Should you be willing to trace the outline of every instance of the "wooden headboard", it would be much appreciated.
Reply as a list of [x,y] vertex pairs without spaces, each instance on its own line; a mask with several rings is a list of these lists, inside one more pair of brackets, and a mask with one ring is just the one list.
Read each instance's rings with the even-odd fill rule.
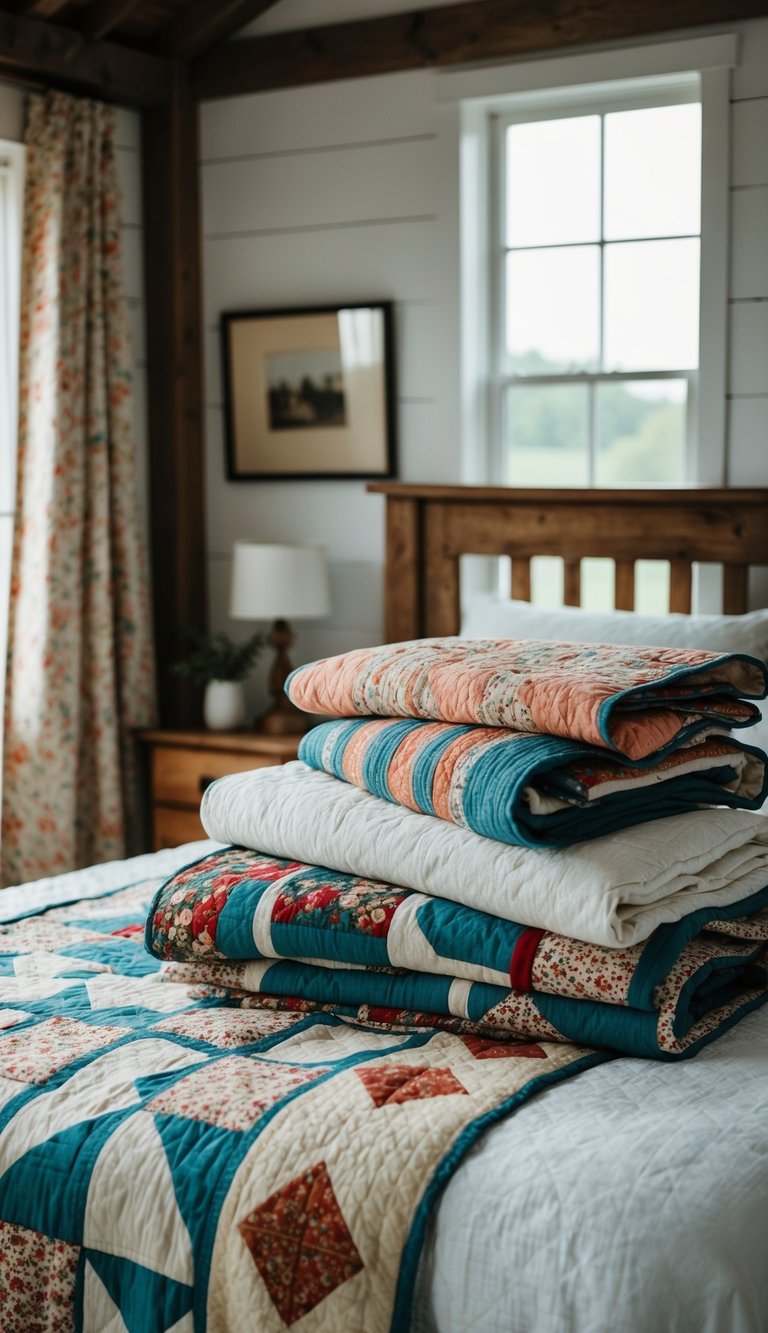
[[512,596],[530,601],[531,589],[530,560],[535,555],[553,555],[563,558],[565,604],[580,605],[580,560],[591,555],[615,560],[615,608],[634,610],[634,561],[641,559],[670,560],[670,611],[691,612],[692,562],[712,562],[723,565],[723,612],[738,615],[747,609],[747,578],[750,565],[768,565],[768,488],[615,490],[517,489],[370,483],[367,490],[385,495],[387,545],[385,631],[388,641],[457,633],[460,619],[459,557],[464,554],[512,557]]

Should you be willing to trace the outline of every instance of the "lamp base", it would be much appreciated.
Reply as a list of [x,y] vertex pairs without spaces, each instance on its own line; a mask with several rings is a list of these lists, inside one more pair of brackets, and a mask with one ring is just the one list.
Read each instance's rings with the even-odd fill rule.
[[270,708],[255,720],[254,727],[260,734],[277,736],[288,735],[300,735],[309,729],[312,720],[308,714],[302,712],[293,705],[287,696],[283,695],[275,700]]
[[273,699],[272,705],[255,723],[256,730],[265,735],[288,735],[301,734],[309,728],[311,720],[309,716],[296,708],[284,692],[285,683],[292,669],[287,650],[293,645],[294,637],[290,625],[283,619],[276,619],[273,625],[270,637],[275,653],[268,680],[268,686]]

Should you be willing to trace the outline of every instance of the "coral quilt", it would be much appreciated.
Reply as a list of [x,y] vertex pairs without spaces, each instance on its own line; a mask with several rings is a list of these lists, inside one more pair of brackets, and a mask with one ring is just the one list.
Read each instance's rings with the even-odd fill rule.
[[[0,932],[0,1327],[4,1333],[96,1333],[126,1329],[133,1333],[262,1333],[293,1328],[314,1333],[399,1330],[408,1327],[412,1288],[430,1204],[482,1129],[529,1098],[537,1090],[604,1059],[604,1055],[565,1042],[499,1043],[428,1028],[409,1032],[375,1031],[301,1004],[267,1002],[261,1007],[234,1007],[225,988],[178,976],[144,951],[142,933],[158,878],[130,883],[130,862],[123,885],[35,914],[23,889],[1,895],[4,926]],[[66,892],[50,880],[45,895],[71,896],[72,876]]]
[[629,826],[714,804],[758,810],[768,790],[767,766],[764,754],[723,734],[689,744],[663,756],[633,762],[595,747],[563,738],[498,728],[404,719],[359,719],[322,723],[303,736],[298,757],[313,768],[352,783],[380,797],[457,824],[490,838],[531,847],[564,847]]
[[[473,1037],[568,1040],[610,1048],[630,1055],[672,1057],[691,1054],[768,998],[768,887],[731,907],[703,909],[658,929],[650,939],[625,950],[605,948],[504,920],[465,906],[383,883],[234,847],[208,855],[172,876],[157,893],[147,923],[146,946],[160,960],[195,964],[172,970],[172,975],[193,981],[202,979],[231,989],[246,1004],[253,995],[305,999],[356,1019],[407,1028],[432,1023]],[[221,966],[242,959],[242,967]]]
[[746,700],[765,697],[768,687],[768,667],[754,657],[689,650],[523,640],[467,640],[449,638],[420,640],[349,652],[295,669],[285,687],[294,705],[311,713],[342,717],[366,715],[420,718],[547,733],[602,746],[635,760],[666,750],[712,727],[748,726],[760,718],[758,709]]

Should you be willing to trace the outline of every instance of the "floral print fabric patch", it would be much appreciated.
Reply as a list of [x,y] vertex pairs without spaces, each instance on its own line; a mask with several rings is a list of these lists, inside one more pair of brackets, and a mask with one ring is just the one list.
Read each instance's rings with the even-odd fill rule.
[[525,640],[466,640],[449,638],[419,640],[354,651],[295,669],[285,688],[293,704],[311,713],[337,717],[368,715],[429,719],[558,735],[613,749],[631,759],[643,758],[715,721],[722,726],[747,725],[759,716],[757,708],[739,699],[764,698],[768,687],[768,668],[756,659],[687,649],[651,648]]

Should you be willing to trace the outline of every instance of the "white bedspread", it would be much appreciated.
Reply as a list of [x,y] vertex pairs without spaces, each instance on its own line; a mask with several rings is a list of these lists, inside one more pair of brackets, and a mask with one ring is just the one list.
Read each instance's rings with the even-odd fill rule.
[[53,877],[48,877],[0,890],[0,924],[66,903],[99,896],[148,878],[168,876],[185,865],[205,855],[220,844],[205,839],[200,841],[120,860],[112,861]]
[[670,1065],[622,1059],[586,1072],[565,1084],[550,1088],[486,1134],[452,1177],[432,1218],[420,1270],[412,1333],[765,1333],[768,1328],[768,1010],[751,1015],[691,1061]]
[[296,761],[284,766],[234,774],[212,784],[204,794],[201,819],[210,837],[269,853],[389,882],[463,903],[487,913],[610,947],[624,947],[646,938],[663,922],[676,921],[696,908],[737,902],[768,884],[768,822],[762,815],[716,808],[654,821],[560,851],[533,850],[497,842],[436,818],[395,805]]

